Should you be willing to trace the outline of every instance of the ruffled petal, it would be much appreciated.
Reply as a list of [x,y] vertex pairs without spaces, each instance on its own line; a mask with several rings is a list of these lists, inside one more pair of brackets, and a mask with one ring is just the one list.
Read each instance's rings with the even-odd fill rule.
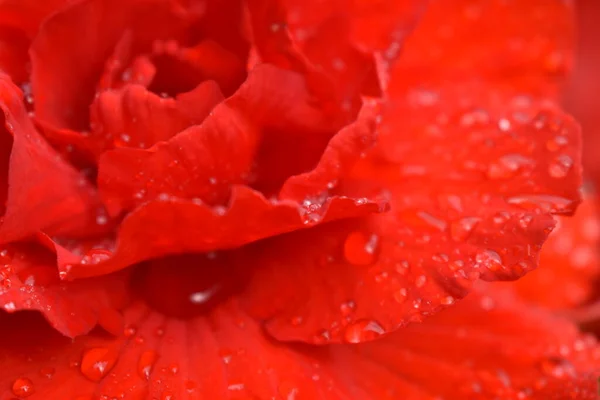
[[127,295],[127,281],[123,274],[103,277],[92,280],[79,280],[75,282],[61,282],[56,267],[56,256],[39,245],[27,244],[3,246],[0,251],[0,306],[9,313],[22,310],[36,310],[43,314],[52,327],[64,335],[71,337],[88,333],[103,318],[116,313],[115,309],[120,308]]
[[530,310],[490,290],[489,296],[480,294],[471,296],[455,307],[421,324],[416,324],[376,342],[358,345],[337,345],[318,347],[279,344],[267,338],[258,324],[244,313],[236,301],[228,301],[206,316],[187,321],[166,318],[140,303],[134,303],[123,312],[126,324],[122,334],[115,338],[94,334],[67,340],[48,331],[40,321],[27,314],[0,317],[11,329],[0,331],[0,386],[11,389],[18,398],[28,397],[33,400],[69,396],[74,398],[121,397],[125,399],[168,398],[238,399],[243,398],[343,399],[360,400],[367,398],[387,399],[430,400],[437,398],[501,399],[528,398],[536,400],[595,399],[597,391],[596,377],[600,364],[600,350],[594,339],[580,336],[572,325],[536,310]]
[[44,23],[32,45],[30,53],[32,66],[31,81],[37,118],[57,128],[67,128],[85,131],[88,127],[88,108],[92,101],[106,61],[110,56],[118,42],[128,29],[132,32],[136,50],[148,49],[153,40],[180,37],[187,28],[190,22],[187,14],[181,11],[175,2],[167,0],[135,0],[126,2],[115,0],[85,0],[71,5],[54,14]]
[[92,262],[80,262],[84,257],[61,253],[60,249],[56,248],[59,258],[59,268],[64,273],[66,278],[77,278],[102,275],[124,268],[138,262],[165,255],[204,252],[238,247],[264,238],[330,221],[380,212],[385,210],[385,199],[376,197],[369,199],[356,199],[340,196],[335,196],[324,199],[322,203],[303,205],[288,201],[269,201],[259,193],[244,186],[233,186],[229,207],[211,207],[198,202],[167,197],[162,200],[149,202],[141,206],[124,218],[118,232],[116,249],[104,251],[100,257],[90,256]]
[[597,295],[596,282],[600,274],[600,256],[599,252],[600,236],[600,218],[597,205],[598,201],[595,196],[587,195],[583,202],[578,208],[574,217],[560,217],[556,230],[552,233],[540,252],[540,267],[516,282],[510,283],[520,297],[530,302],[554,309],[568,309],[583,305],[592,300]]
[[23,104],[22,94],[10,81],[8,77],[0,77],[1,92],[0,105],[4,113],[4,123],[2,135],[11,134],[13,143],[7,173],[8,188],[1,190],[7,192],[6,207],[0,228],[0,241],[5,242],[22,238],[42,230],[54,234],[82,234],[91,227],[95,227],[97,213],[101,207],[94,190],[84,177],[64,161],[60,157],[39,135],[30,121]]
[[388,190],[391,197],[391,213],[384,216],[327,226],[274,239],[276,245],[268,242],[248,250],[259,267],[247,295],[247,302],[255,314],[268,320],[267,327],[279,340],[340,341],[357,325],[376,320],[378,334],[392,331],[412,320],[418,320],[447,306],[467,294],[472,283],[479,278],[487,280],[514,279],[535,268],[541,246],[555,224],[552,213],[568,213],[577,204],[581,170],[578,164],[578,127],[571,118],[554,111],[534,119],[495,121],[480,113],[466,114],[473,131],[472,137],[448,129],[447,137],[435,130],[427,131],[402,148],[402,165],[377,164],[368,158],[353,170],[353,177]]
[[[100,160],[98,182],[100,191],[110,212],[114,214],[124,209],[130,209],[165,194],[189,199],[198,198],[211,204],[223,204],[228,200],[230,185],[249,182],[253,168],[261,169],[255,166],[255,157],[260,162],[261,148],[270,138],[266,131],[273,130],[280,136],[287,129],[294,131],[301,127],[305,128],[305,134],[314,135],[311,131],[322,129],[329,134],[324,116],[310,104],[310,100],[300,76],[266,65],[254,68],[248,79],[235,95],[217,107],[202,124],[185,130],[166,142],[160,143],[148,150],[134,149],[119,149],[104,153]],[[323,151],[318,149],[317,156]]]
[[139,85],[127,85],[121,90],[101,92],[91,106],[91,121],[93,129],[88,138],[91,142],[100,142],[90,147],[98,149],[98,158],[102,152],[115,147],[147,148],[161,141],[167,141],[176,134],[193,125],[200,124],[209,114],[212,109],[224,99],[217,85],[212,81],[206,81],[190,92],[179,95],[176,99],[163,99]]
[[374,54],[381,55],[389,62],[396,58],[403,38],[411,30],[416,18],[427,2],[417,1],[394,2],[385,0],[374,2],[354,2],[350,4],[340,1],[321,2],[288,0],[284,1],[256,0],[248,3],[253,44],[257,55],[264,61],[305,73],[311,84],[311,89],[322,102],[322,108],[331,112],[352,115],[360,108],[360,95],[377,95],[381,93]]
[[10,76],[15,83],[22,84],[28,82],[29,68],[29,60],[28,51],[31,41],[37,32],[40,25],[47,16],[61,8],[71,0],[50,0],[46,1],[26,0],[7,0],[0,3],[0,69]]

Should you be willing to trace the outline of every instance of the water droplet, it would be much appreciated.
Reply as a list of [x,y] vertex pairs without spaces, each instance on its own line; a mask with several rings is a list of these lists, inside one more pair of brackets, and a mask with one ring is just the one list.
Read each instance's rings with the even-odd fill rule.
[[419,275],[415,280],[415,285],[417,288],[421,288],[425,286],[426,282],[427,279],[425,275]]
[[465,241],[470,235],[480,220],[479,218],[473,217],[465,217],[453,222],[450,227],[450,235],[453,240],[459,242]]
[[368,235],[360,231],[356,231],[349,234],[344,243],[344,256],[349,263],[359,266],[367,266],[373,264],[376,260],[379,240],[378,236],[374,234]]
[[384,329],[377,321],[371,320],[359,320],[347,326],[344,332],[344,336],[345,340],[349,343],[358,343],[375,339],[385,333]]
[[496,271],[502,268],[502,260],[499,254],[492,250],[481,250],[476,254],[475,259],[479,266],[482,266],[492,271]]
[[283,400],[296,400],[299,393],[299,388],[291,382],[284,381],[282,382],[281,382],[278,388],[278,391],[281,396]]
[[505,118],[501,118],[498,122],[498,126],[500,130],[505,132],[510,130],[511,128],[511,121]]
[[41,375],[49,379],[51,379],[54,375],[56,371],[55,368],[51,367],[44,367],[39,370],[40,375]]
[[533,160],[518,154],[510,154],[501,157],[497,160],[489,165],[487,172],[488,179],[506,179],[514,177],[518,171],[527,166],[533,165]]
[[340,305],[340,312],[341,312],[343,316],[348,316],[354,312],[356,308],[356,304],[354,301],[350,300],[350,301],[345,302]]
[[149,350],[143,352],[140,356],[138,363],[137,369],[139,376],[146,380],[150,380],[150,375],[155,364],[158,358],[158,354],[155,351]]
[[445,296],[447,297],[443,297],[440,302],[443,305],[450,305],[454,304],[455,300],[454,297],[450,296]]
[[126,338],[130,338],[136,334],[137,333],[137,329],[136,327],[132,325],[129,325],[124,328],[124,332],[123,333]]
[[16,379],[13,383],[12,387],[12,391],[14,395],[20,398],[25,398],[31,396],[35,392],[34,388],[33,383],[30,379],[23,377]]
[[113,367],[118,359],[106,348],[93,348],[86,351],[82,357],[80,369],[83,375],[87,378],[95,382],[99,382]]
[[562,155],[555,158],[550,164],[548,168],[548,172],[552,178],[564,178],[568,174],[570,170],[573,165],[573,160],[567,155]]
[[399,303],[403,303],[406,300],[408,293],[406,288],[400,288],[400,289],[394,292],[393,296],[395,301]]
[[108,217],[105,215],[97,215],[96,218],[96,224],[99,225],[106,225],[108,221]]

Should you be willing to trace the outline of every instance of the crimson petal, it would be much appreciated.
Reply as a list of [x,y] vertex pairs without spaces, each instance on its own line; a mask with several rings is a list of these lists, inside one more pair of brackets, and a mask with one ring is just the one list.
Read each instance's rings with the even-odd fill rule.
[[97,212],[101,206],[92,187],[81,174],[67,164],[43,139],[37,132],[31,122],[23,105],[22,93],[10,81],[8,77],[2,75],[0,79],[1,91],[0,106],[4,112],[5,128],[13,137],[13,144],[9,162],[6,210],[0,230],[0,241],[4,242],[23,238],[40,230],[48,231],[54,234],[81,234],[90,226],[94,226]]
[[70,341],[56,335],[31,315],[0,316],[12,329],[0,331],[0,385],[19,397],[35,399],[63,397],[119,397],[123,394],[130,399],[163,398],[275,398],[353,400],[369,398],[385,399],[430,400],[435,398],[510,399],[526,396],[535,400],[596,399],[596,377],[600,362],[600,350],[594,339],[581,336],[571,324],[537,310],[530,310],[490,287],[488,296],[481,293],[471,296],[453,308],[421,324],[416,324],[378,341],[366,344],[316,347],[279,344],[265,337],[259,325],[242,311],[237,301],[230,301],[221,305],[208,316],[186,321],[167,318],[138,303],[131,304],[124,312],[126,327],[116,339],[93,333]]
[[121,90],[110,90],[100,93],[91,106],[91,122],[93,129],[88,139],[107,142],[102,147],[103,151],[115,147],[136,147],[147,148],[158,142],[167,140],[192,125],[201,123],[214,107],[224,99],[217,85],[211,81],[206,81],[190,92],[179,95],[176,99],[163,99],[139,85],[127,85]]
[[147,150],[129,149],[119,149],[107,152],[100,159],[98,180],[100,191],[107,206],[113,214],[123,209],[129,209],[164,194],[187,198],[199,198],[208,203],[217,204],[226,202],[230,185],[247,182],[253,166],[255,155],[266,129],[288,129],[292,126],[304,126],[307,130],[326,127],[324,116],[311,106],[301,76],[267,65],[263,65],[255,68],[236,94],[217,107],[201,125],[192,127],[170,139]]
[[116,0],[84,0],[64,8],[47,19],[41,28],[31,47],[30,53],[32,66],[31,79],[36,115],[40,120],[56,128],[87,129],[88,121],[88,108],[93,99],[97,84],[101,77],[105,62],[110,56],[118,42],[127,30],[131,31],[139,49],[148,48],[155,39],[180,37],[189,25],[188,15],[181,12],[171,0],[136,0],[123,2]]
[[0,304],[5,311],[12,312],[23,310],[36,310],[43,314],[52,327],[64,335],[72,337],[88,333],[104,316],[116,313],[115,309],[121,306],[126,297],[127,285],[123,274],[103,277],[92,280],[79,280],[75,282],[61,282],[56,267],[56,258],[52,253],[38,245],[28,244],[19,244],[4,246],[0,251],[0,260],[3,266],[0,270]]
[[138,262],[170,254],[204,252],[237,247],[278,234],[316,225],[320,223],[348,217],[354,217],[383,211],[385,204],[383,199],[357,200],[341,196],[326,198],[323,203],[305,207],[292,201],[270,202],[257,192],[244,186],[233,186],[229,208],[221,207],[211,207],[194,201],[171,198],[146,203],[129,214],[123,221],[118,233],[116,250],[111,254],[101,257],[94,263],[82,263],[80,258],[63,252],[57,247],[59,258],[59,267],[69,279],[101,275],[121,269]]
[[[541,246],[555,224],[552,213],[570,213],[579,198],[580,169],[578,156],[579,128],[571,118],[553,110],[536,118],[502,122],[490,120],[485,113],[482,125],[477,118],[481,113],[468,114],[473,132],[472,138],[464,134],[455,136],[449,128],[447,137],[435,130],[421,132],[405,147],[396,146],[396,152],[406,164],[402,166],[379,164],[368,158],[354,170],[354,178],[377,182],[391,193],[391,214],[359,221],[327,226],[274,239],[253,249],[250,257],[260,266],[247,294],[247,301],[253,313],[267,320],[268,330],[279,339],[323,342],[343,340],[355,325],[377,320],[378,333],[390,332],[411,321],[422,319],[466,295],[474,280],[514,279],[535,268]],[[509,132],[504,132],[505,122],[510,125]],[[433,158],[423,158],[422,154],[433,154]]]

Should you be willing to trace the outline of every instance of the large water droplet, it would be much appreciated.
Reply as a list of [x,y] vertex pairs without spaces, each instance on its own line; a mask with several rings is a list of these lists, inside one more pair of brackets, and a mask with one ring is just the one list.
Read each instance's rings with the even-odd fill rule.
[[137,369],[139,376],[146,380],[149,380],[153,368],[158,358],[158,354],[153,350],[143,351],[138,361]]
[[80,369],[83,375],[87,378],[95,382],[99,382],[114,366],[117,360],[116,356],[110,352],[110,350],[106,348],[93,348],[86,351],[82,357]]
[[12,391],[14,395],[20,398],[25,398],[31,396],[35,392],[33,383],[30,379],[23,377],[16,379],[13,383],[12,387]]
[[344,337],[347,342],[352,343],[359,343],[365,341],[369,341],[374,339],[380,336],[385,333],[384,329],[377,321],[371,320],[359,320],[347,326],[344,332]]
[[348,235],[344,243],[344,256],[348,262],[354,265],[363,266],[372,265],[376,260],[379,241],[379,237],[374,234],[369,235],[359,231],[355,231]]
[[560,155],[553,160],[550,164],[548,168],[548,172],[551,177],[559,179],[559,178],[563,178],[568,174],[570,170],[573,165],[573,159],[567,155]]
[[497,252],[487,249],[489,250],[482,250],[477,253],[475,259],[479,266],[482,266],[492,271],[496,271],[502,268],[502,260],[500,256]]

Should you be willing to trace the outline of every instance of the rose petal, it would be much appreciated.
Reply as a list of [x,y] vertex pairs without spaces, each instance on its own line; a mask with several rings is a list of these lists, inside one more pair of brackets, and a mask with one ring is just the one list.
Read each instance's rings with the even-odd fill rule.
[[322,203],[309,204],[305,206],[289,201],[271,202],[258,193],[244,186],[233,186],[229,208],[211,207],[193,201],[167,198],[161,201],[148,202],[129,214],[123,221],[118,233],[116,250],[92,263],[81,263],[81,257],[63,256],[63,262],[59,256],[59,268],[70,278],[77,278],[101,275],[124,268],[138,262],[166,255],[211,251],[238,247],[271,236],[316,225],[325,222],[383,211],[385,206],[384,200],[375,198],[358,200],[340,196],[325,198]]
[[103,146],[97,145],[103,151],[116,147],[136,147],[147,148],[159,142],[168,140],[176,134],[190,126],[201,123],[215,106],[222,101],[223,97],[217,85],[212,81],[206,81],[190,92],[180,95],[175,99],[163,99],[139,85],[128,85],[117,91],[107,91],[100,93],[91,106],[91,123],[94,128],[89,137],[90,141],[104,142]]
[[86,129],[88,124],[88,108],[93,98],[97,83],[101,76],[104,65],[118,41],[128,29],[132,31],[137,48],[146,49],[154,40],[162,38],[177,38],[187,29],[189,21],[186,14],[180,12],[169,0],[137,0],[124,2],[116,0],[86,0],[73,4],[52,15],[43,25],[33,44],[30,52],[32,65],[31,80],[35,104],[36,116],[41,120],[57,128]]
[[332,192],[343,180],[349,176],[354,166],[376,142],[375,127],[375,118],[371,116],[375,110],[368,107],[363,107],[362,113],[354,123],[347,126],[332,138],[315,168],[308,172],[289,177],[284,183],[279,193],[279,199],[291,199],[300,202],[307,198],[315,197],[324,192]]
[[223,303],[208,316],[186,321],[167,318],[136,302],[123,313],[127,324],[121,336],[114,338],[93,334],[69,341],[55,335],[31,315],[1,316],[3,325],[12,327],[0,333],[0,386],[12,389],[14,394],[33,394],[33,398],[53,398],[57,396],[95,396],[118,397],[125,392],[130,399],[181,397],[213,398],[362,399],[367,398],[421,400],[439,397],[480,399],[528,397],[541,400],[573,398],[584,400],[596,398],[596,378],[600,357],[598,345],[593,339],[580,336],[570,324],[501,297],[491,290],[492,297],[480,295],[470,297],[454,308],[421,324],[417,324],[376,342],[358,345],[337,345],[318,348],[277,344],[265,337],[258,324],[242,312],[236,300]]
[[47,143],[38,134],[29,119],[23,104],[22,94],[10,81],[8,77],[4,76],[0,78],[1,91],[0,106],[4,112],[5,128],[13,137],[13,144],[8,167],[8,187],[7,191],[6,210],[0,230],[0,241],[4,242],[22,238],[41,230],[57,234],[80,234],[95,223],[96,215],[100,205],[92,188],[83,176],[63,161]]
[[201,125],[190,128],[164,143],[159,143],[149,150],[119,149],[105,153],[100,159],[98,182],[105,203],[113,215],[122,209],[129,209],[165,194],[186,198],[199,198],[208,203],[217,204],[226,202],[231,184],[247,182],[252,169],[256,153],[260,151],[261,141],[268,141],[267,129],[279,133],[286,128],[293,132],[304,128],[304,134],[315,132],[317,128],[329,133],[324,116],[311,105],[302,79],[295,74],[277,69],[271,66],[264,65],[254,69],[248,79],[235,95],[217,107]]
[[600,274],[600,255],[598,251],[600,236],[600,222],[596,198],[589,195],[578,208],[574,218],[561,217],[556,228],[542,248],[540,255],[540,267],[515,283],[511,283],[520,297],[528,301],[553,309],[568,309],[583,305],[595,297],[596,288],[594,283]]
[[245,74],[243,60],[239,60],[234,54],[228,51],[212,40],[205,40],[194,46],[186,48],[169,41],[163,43],[155,42],[153,52],[152,62],[156,69],[156,74],[149,88],[156,93],[176,94],[186,92],[198,85],[202,80],[213,80],[218,83],[220,88],[226,96],[232,95],[244,80]]
[[34,0],[8,0],[0,2],[0,69],[9,75],[15,83],[22,84],[28,81],[28,74],[29,61],[28,50],[31,40],[35,35],[40,25],[45,18],[69,2],[71,0],[50,0],[41,2]]
[[583,160],[586,174],[591,178],[597,190],[600,186],[600,163],[598,159],[598,148],[600,148],[600,119],[598,115],[598,107],[595,94],[600,90],[600,75],[598,71],[600,67],[600,54],[595,38],[600,35],[600,26],[597,22],[600,17],[600,3],[593,0],[580,0],[575,2],[577,14],[577,50],[574,70],[564,96],[564,105],[576,118],[581,123],[586,145],[583,149]]
[[37,245],[26,244],[3,246],[0,251],[0,261],[3,266],[0,270],[0,306],[8,312],[23,310],[35,310],[41,312],[54,329],[67,336],[72,337],[87,333],[94,328],[103,314],[120,306],[126,295],[127,285],[123,274],[104,277],[92,280],[79,280],[75,282],[61,282],[56,267],[56,258],[52,253]]
[[573,3],[560,0],[536,0],[525,2],[506,2],[502,0],[460,0],[456,1],[438,1],[431,3],[402,48],[397,68],[399,77],[411,75],[418,71],[419,76],[438,75],[449,80],[474,76],[510,81],[521,76],[535,76],[544,78],[550,83],[566,73],[570,67],[574,37]]

